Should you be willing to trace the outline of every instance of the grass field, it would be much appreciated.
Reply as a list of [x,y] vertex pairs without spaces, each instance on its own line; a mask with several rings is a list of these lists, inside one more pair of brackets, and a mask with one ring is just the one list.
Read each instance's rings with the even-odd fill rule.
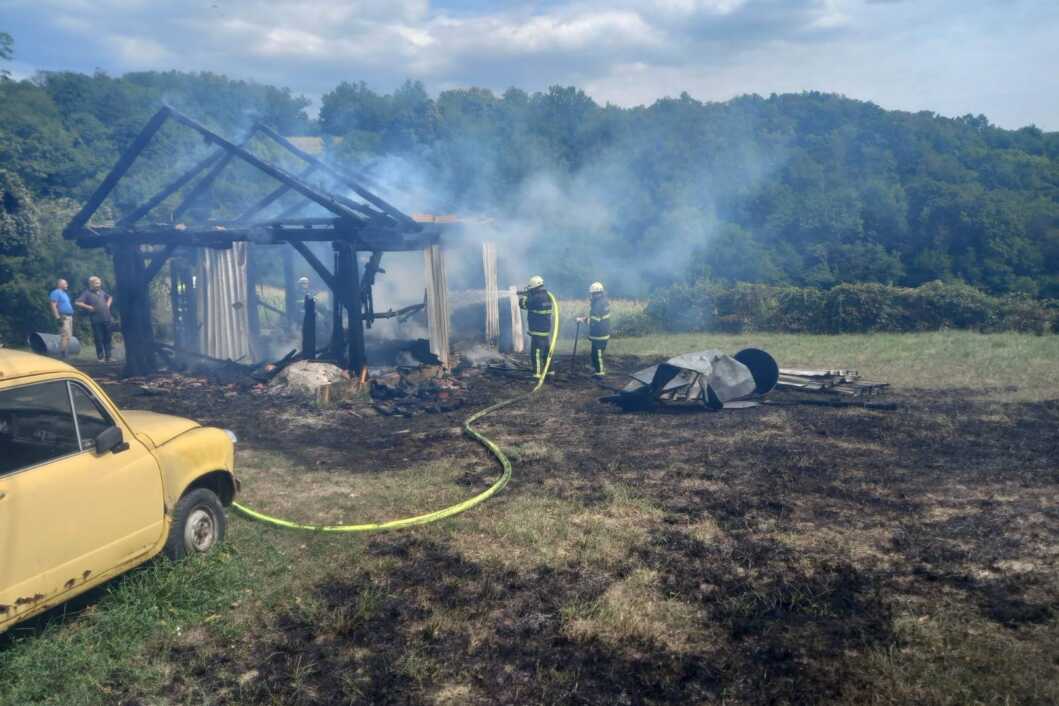
[[[516,466],[511,486],[481,508],[441,523],[405,532],[366,537],[284,533],[232,516],[228,546],[214,556],[178,564],[158,561],[0,637],[0,704],[493,704],[783,704],[1055,704],[1059,696],[1059,515],[1055,501],[1059,480],[1059,337],[946,333],[901,336],[667,336],[613,341],[614,366],[628,368],[691,349],[763,347],[788,366],[850,367],[893,384],[900,412],[780,406],[720,414],[619,414],[595,401],[600,391],[582,376],[562,376],[553,388],[482,423],[482,429],[508,450]],[[371,417],[364,408],[336,412],[224,397],[224,390],[145,398],[112,380],[105,385],[120,403],[187,415],[236,429],[245,502],[296,519],[327,522],[381,519],[433,509],[484,488],[499,472],[489,456],[459,436],[459,423],[470,411],[405,419]],[[481,376],[474,408],[514,394],[523,384]]]

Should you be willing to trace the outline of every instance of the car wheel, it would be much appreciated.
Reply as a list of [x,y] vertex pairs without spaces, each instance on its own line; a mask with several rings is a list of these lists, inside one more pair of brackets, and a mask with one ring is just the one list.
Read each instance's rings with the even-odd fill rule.
[[173,515],[173,520],[164,552],[171,560],[179,560],[190,554],[208,553],[225,538],[227,520],[222,505],[216,494],[206,488],[197,488],[186,494],[178,503]]

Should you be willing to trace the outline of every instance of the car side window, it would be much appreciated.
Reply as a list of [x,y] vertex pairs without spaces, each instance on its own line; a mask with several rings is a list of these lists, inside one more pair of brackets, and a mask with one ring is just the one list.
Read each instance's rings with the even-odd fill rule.
[[53,381],[17,387],[0,391],[0,446],[6,450],[0,456],[0,476],[11,473],[80,451],[79,442],[66,381]]
[[94,449],[96,437],[107,428],[113,425],[113,421],[92,394],[78,383],[69,383],[81,439],[81,450]]

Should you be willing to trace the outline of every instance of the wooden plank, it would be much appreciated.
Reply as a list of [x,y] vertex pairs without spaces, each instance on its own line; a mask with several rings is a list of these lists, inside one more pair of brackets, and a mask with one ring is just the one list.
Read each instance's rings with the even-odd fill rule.
[[485,338],[488,345],[496,346],[499,340],[500,332],[499,303],[497,264],[497,259],[495,243],[487,241],[482,244],[483,267],[485,283]]
[[525,348],[525,337],[522,319],[522,311],[519,305],[519,300],[517,287],[511,285],[508,290],[508,295],[510,304],[512,339],[512,352],[517,353],[522,353]]
[[449,367],[450,361],[449,335],[450,331],[450,317],[448,303],[447,277],[444,259],[444,253],[440,246],[434,245],[424,251],[424,268],[427,287],[427,317],[431,352],[438,356],[445,368]]

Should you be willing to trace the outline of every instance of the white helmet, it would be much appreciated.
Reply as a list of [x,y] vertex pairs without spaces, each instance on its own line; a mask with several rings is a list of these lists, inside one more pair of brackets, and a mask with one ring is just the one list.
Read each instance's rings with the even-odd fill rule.
[[604,286],[602,282],[596,281],[591,284],[589,290],[593,294],[600,293],[604,293]]
[[538,275],[534,275],[529,278],[528,285],[528,289],[534,289],[540,287],[544,285],[544,280],[542,276]]
[[309,283],[309,278],[305,276],[301,276],[303,277],[299,277],[297,281],[299,285],[308,285]]

